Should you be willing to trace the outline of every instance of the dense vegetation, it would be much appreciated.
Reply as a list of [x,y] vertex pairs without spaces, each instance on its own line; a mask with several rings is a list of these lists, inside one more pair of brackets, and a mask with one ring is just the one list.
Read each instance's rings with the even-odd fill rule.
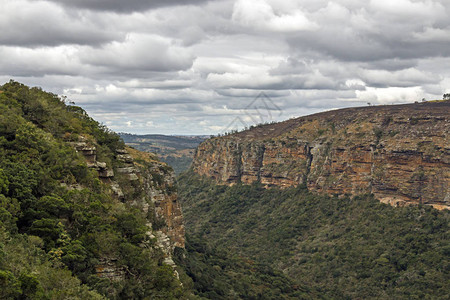
[[187,170],[188,170],[192,163],[193,157],[190,155],[184,155],[186,154],[178,155],[173,155],[169,154],[165,156],[160,158],[161,160],[171,166],[176,174],[178,175]]
[[186,247],[186,252],[180,249],[176,258],[177,265],[184,267],[187,275],[191,277],[194,282],[194,287],[195,293],[203,299],[316,299],[320,298],[319,294],[304,286],[297,284],[286,276],[281,272],[275,270],[267,264],[256,262],[252,259],[241,256],[236,252],[229,251],[226,247],[218,245],[213,247],[206,242],[206,240],[198,236],[187,236]]
[[[220,186],[208,179],[202,178],[192,172],[188,172],[179,177],[179,190],[184,212],[187,233],[194,239],[207,241],[203,248],[219,248],[226,253],[236,255],[256,265],[267,265],[288,275],[288,280],[317,292],[322,297],[332,299],[447,299],[449,289],[450,254],[449,233],[449,211],[438,211],[430,207],[420,206],[396,208],[380,203],[369,195],[339,198],[312,194],[303,186],[281,190],[276,188],[265,189],[258,183],[251,185]],[[198,294],[204,293],[204,285],[198,275],[209,270],[200,271],[190,268]],[[191,250],[186,259],[189,265],[197,265],[200,250]],[[284,290],[272,290],[275,299],[285,294]],[[213,290],[208,292],[220,294],[220,286],[209,285]],[[260,275],[256,273],[246,279],[250,280]],[[241,298],[252,298],[241,294]],[[266,286],[271,290],[275,286]]]
[[[163,264],[163,253],[154,246],[155,240],[146,235],[148,218],[142,211],[127,203],[123,203],[112,196],[111,189],[99,180],[96,171],[88,167],[85,160],[69,143],[79,141],[80,136],[96,147],[98,159],[112,168],[119,163],[115,158],[116,149],[125,147],[120,137],[88,116],[80,107],[66,105],[58,96],[44,92],[38,88],[29,88],[19,83],[12,81],[0,87],[0,299],[85,299],[118,298],[137,299],[148,298],[179,299],[184,297],[185,291],[173,274],[172,268]],[[112,280],[96,275],[96,268],[106,261],[112,262],[124,280]]]

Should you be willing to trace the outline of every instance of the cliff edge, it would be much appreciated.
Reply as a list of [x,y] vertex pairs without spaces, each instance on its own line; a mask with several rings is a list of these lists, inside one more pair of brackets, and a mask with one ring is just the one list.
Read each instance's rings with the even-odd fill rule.
[[450,209],[450,152],[449,131],[450,101],[434,101],[432,102],[401,105],[364,107],[335,110],[289,120],[277,124],[260,125],[239,133],[210,139],[204,142],[198,147],[193,164],[193,172],[213,178],[220,184],[232,185],[239,182],[246,184],[259,181],[266,186],[288,187],[304,184],[312,191],[338,195],[371,193],[382,202],[400,206],[419,203],[433,206],[438,209]]

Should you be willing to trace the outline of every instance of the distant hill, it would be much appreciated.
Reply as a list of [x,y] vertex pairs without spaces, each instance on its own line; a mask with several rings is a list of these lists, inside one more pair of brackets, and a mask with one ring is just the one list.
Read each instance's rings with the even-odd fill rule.
[[142,151],[156,153],[162,161],[172,166],[176,174],[178,174],[188,169],[192,162],[196,147],[205,140],[209,136],[174,136],[157,134],[137,135],[126,133],[119,133],[119,134],[127,145]]

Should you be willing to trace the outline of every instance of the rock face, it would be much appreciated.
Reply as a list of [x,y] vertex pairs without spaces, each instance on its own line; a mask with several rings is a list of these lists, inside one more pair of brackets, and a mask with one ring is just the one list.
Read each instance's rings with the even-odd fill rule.
[[[172,255],[175,247],[185,248],[185,233],[181,208],[178,201],[173,170],[167,165],[158,161],[153,154],[141,152],[131,148],[117,150],[114,166],[108,166],[107,163],[98,161],[97,152],[94,143],[81,136],[78,142],[72,143],[73,147],[85,157],[88,167],[96,170],[100,180],[111,187],[111,192],[119,201],[128,202],[144,211],[149,218],[147,235],[155,239],[158,246],[165,255],[165,263],[174,266]],[[116,266],[117,259],[113,257],[102,257],[96,268],[97,275],[117,281],[124,279],[125,271]]]
[[96,273],[98,277],[107,278],[113,281],[120,281],[124,279],[125,277],[125,270],[122,268],[116,266],[117,259],[105,258],[101,259],[100,259],[99,263],[96,267]]
[[139,187],[143,188],[143,194],[149,197],[151,204],[144,198],[140,199],[145,210],[148,211],[150,205],[153,205],[157,220],[160,225],[155,229],[168,237],[172,248],[177,247],[184,248],[185,244],[185,231],[183,223],[183,218],[180,204],[177,199],[177,193],[175,181],[175,176],[173,171],[167,164],[157,161],[155,156],[149,153],[144,153],[131,148],[126,148],[132,161],[127,162],[134,165],[139,182]]
[[218,183],[231,185],[240,182],[247,184],[258,181],[268,187],[272,186],[287,187],[305,184],[312,191],[341,195],[350,194],[373,193],[380,201],[394,205],[404,205],[418,203],[427,204],[439,209],[450,208],[450,141],[449,137],[450,121],[450,101],[390,106],[378,106],[337,110],[289,120],[284,122],[256,127],[236,134],[209,139],[198,147],[192,167],[196,173],[214,178]]

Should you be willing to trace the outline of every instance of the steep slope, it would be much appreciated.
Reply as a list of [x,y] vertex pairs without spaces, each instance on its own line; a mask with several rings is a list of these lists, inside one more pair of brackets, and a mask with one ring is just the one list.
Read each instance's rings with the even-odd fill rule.
[[91,118],[79,107],[67,105],[56,95],[12,81],[0,87],[0,299],[99,299],[105,297],[110,299],[127,298],[137,299],[150,298],[181,299],[189,297],[189,281],[175,265],[172,259],[174,248],[184,248],[184,229],[180,207],[178,203],[173,171],[165,164],[158,161],[155,156],[126,147],[117,135]]
[[289,120],[281,123],[259,126],[239,133],[207,140],[198,147],[193,164],[193,172],[213,178],[219,183],[226,184],[261,182],[265,186],[290,187],[305,183],[309,190],[337,195],[371,193],[380,201],[394,205],[404,205],[412,203],[423,203],[439,209],[450,208],[450,121],[450,100],[402,105],[363,107],[337,110]]

